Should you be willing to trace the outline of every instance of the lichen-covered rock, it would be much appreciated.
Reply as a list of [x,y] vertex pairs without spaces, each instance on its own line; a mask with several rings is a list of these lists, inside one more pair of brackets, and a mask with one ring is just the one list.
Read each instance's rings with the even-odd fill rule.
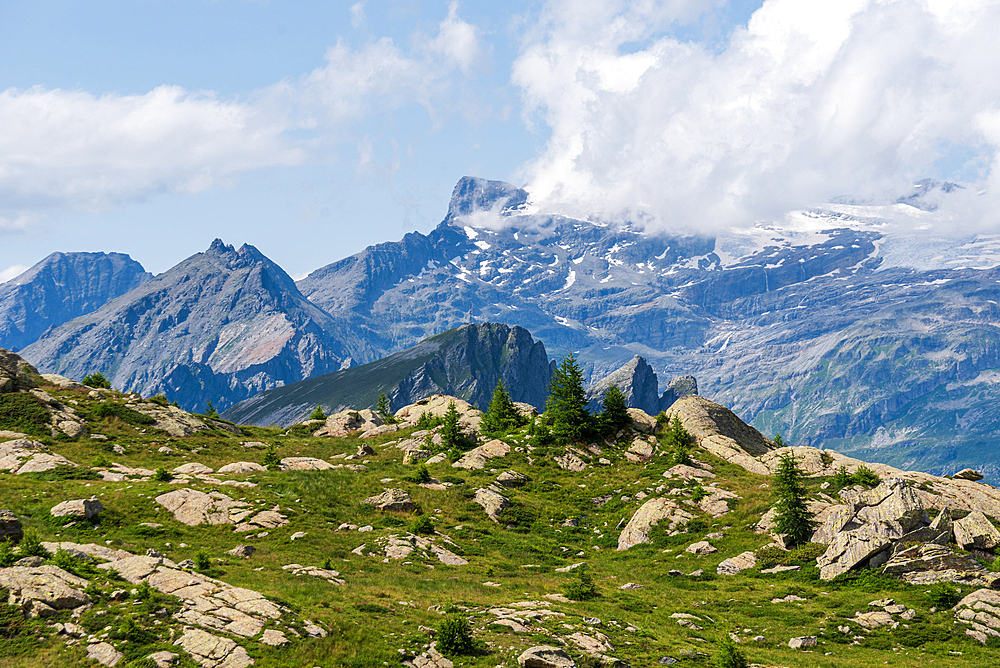
[[679,398],[666,412],[669,419],[678,418],[687,432],[697,440],[698,445],[719,457],[736,464],[752,472],[765,475],[771,473],[766,465],[757,459],[759,455],[764,455],[774,448],[774,443],[744,422],[730,410],[716,403],[695,395]]
[[528,479],[527,477],[514,471],[505,471],[497,476],[496,480],[501,486],[509,488],[518,488],[523,486],[527,483]]
[[921,501],[912,488],[909,482],[900,478],[892,478],[882,482],[873,489],[858,493],[843,492],[840,496],[857,507],[853,520],[859,523],[897,522],[904,533],[930,522]]
[[885,522],[864,525],[859,528],[838,533],[830,543],[825,553],[817,559],[822,580],[829,580],[861,564],[888,547],[903,534],[898,527]]
[[992,580],[991,576],[1000,577],[1000,574],[991,574],[974,558],[957,552],[947,545],[929,544],[914,544],[893,554],[881,570],[884,575],[896,577],[915,585],[927,585],[942,581],[972,584],[979,586],[987,586],[987,581],[984,577]]
[[576,664],[569,655],[563,650],[557,647],[549,646],[534,646],[524,651],[517,659],[518,663],[521,668],[575,668]]
[[24,438],[18,438],[0,444],[0,471],[8,471],[19,474],[42,472],[62,466],[78,466],[61,455],[52,453],[41,443]]
[[148,416],[157,421],[151,427],[167,432],[171,436],[178,438],[190,436],[197,433],[211,430],[211,426],[204,420],[173,405],[163,406],[158,404],[146,402],[134,402],[129,404],[129,408]]
[[182,488],[157,496],[154,500],[173,514],[175,519],[189,526],[194,526],[205,523],[210,524],[231,524],[242,520],[252,512],[251,506],[244,502],[237,501],[219,492],[206,493],[188,488]]
[[465,453],[465,454],[451,465],[456,468],[461,468],[469,470],[476,470],[483,469],[491,458],[506,457],[510,452],[510,446],[502,440],[494,439]]
[[654,498],[646,502],[635,513],[619,535],[617,551],[624,551],[636,545],[649,542],[649,530],[665,519],[669,522],[668,529],[672,531],[680,525],[693,518],[692,514],[678,508],[677,504],[672,501],[661,498]]
[[368,409],[361,410],[349,410],[336,413],[327,417],[322,427],[313,433],[313,437],[342,437],[355,432],[372,430],[386,424],[385,418],[379,412]]
[[436,394],[398,409],[394,414],[395,418],[406,424],[413,425],[417,424],[421,415],[425,413],[430,417],[444,417],[448,409],[450,403],[454,403],[459,416],[459,423],[463,430],[471,432],[478,431],[483,413],[468,402],[453,396]]
[[629,461],[638,462],[645,462],[650,460],[654,453],[654,444],[647,440],[648,437],[635,437],[624,454]]
[[334,468],[332,464],[320,459],[308,457],[287,457],[281,459],[281,470],[287,471],[291,470],[308,471],[328,470]]
[[382,493],[375,496],[366,498],[362,503],[366,505],[373,505],[377,510],[407,512],[412,510],[416,507],[409,495],[405,490],[397,488],[389,488]]
[[8,590],[11,604],[29,608],[34,603],[39,603],[55,610],[73,609],[91,602],[83,590],[89,585],[88,581],[53,565],[40,565],[32,567],[14,566],[0,569],[0,588]]
[[488,517],[493,521],[497,523],[501,523],[501,516],[504,510],[512,506],[509,499],[489,489],[481,488],[475,491],[474,502],[482,506]]
[[991,550],[1000,544],[1000,533],[990,521],[985,514],[979,511],[974,511],[965,517],[954,522],[953,529],[956,543],[964,549],[974,548],[987,550]]
[[563,455],[552,458],[560,468],[573,472],[583,472],[587,467],[587,463],[571,450],[567,450]]
[[222,474],[240,474],[261,472],[265,472],[268,470],[264,466],[258,463],[241,461],[228,464],[220,467],[217,473]]
[[54,517],[74,517],[85,520],[89,520],[96,516],[103,511],[103,506],[100,501],[95,498],[87,499],[70,500],[59,503],[50,510],[50,514]]
[[952,475],[952,478],[973,481],[977,481],[982,480],[984,476],[980,472],[970,468],[966,468]]
[[98,662],[105,666],[112,667],[117,665],[124,656],[121,652],[117,651],[109,642],[100,642],[91,644],[87,646],[87,658]]
[[746,551],[734,557],[723,560],[718,566],[716,572],[720,575],[733,575],[756,566],[756,555],[751,551]]
[[32,380],[32,376],[38,376],[37,370],[17,354],[0,347],[0,393],[5,393],[28,390],[36,387],[36,383]]
[[190,628],[185,630],[183,634],[174,644],[178,645],[188,653],[205,668],[244,668],[254,664],[254,660],[250,657],[244,648],[228,638],[215,636],[199,629]]
[[632,422],[632,428],[637,431],[644,434],[653,434],[660,430],[660,426],[655,417],[647,413],[643,410],[639,408],[628,408],[627,412]]
[[985,644],[990,637],[1000,637],[1000,592],[988,589],[980,589],[965,596],[954,608],[957,621],[970,627],[965,633]]

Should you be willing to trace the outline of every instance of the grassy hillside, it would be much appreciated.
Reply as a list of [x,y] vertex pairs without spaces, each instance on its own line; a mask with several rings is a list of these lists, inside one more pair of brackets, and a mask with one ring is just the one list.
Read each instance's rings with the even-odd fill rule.
[[[485,470],[461,470],[444,461],[426,468],[445,488],[421,486],[419,466],[406,464],[395,444],[413,429],[370,439],[315,439],[291,430],[245,427],[243,436],[216,430],[181,439],[110,417],[91,422],[90,431],[108,436],[108,440],[42,438],[49,448],[81,466],[34,474],[0,473],[0,509],[11,509],[41,540],[93,543],[142,555],[152,548],[174,562],[196,558],[210,577],[261,593],[289,610],[276,625],[302,633],[307,621],[325,629],[326,638],[297,638],[290,630],[286,647],[269,647],[258,638],[233,637],[260,666],[396,666],[426,651],[432,631],[453,617],[468,620],[481,654],[452,657],[456,666],[514,667],[521,652],[537,644],[563,647],[579,667],[614,665],[610,656],[637,668],[677,660],[680,666],[717,666],[724,638],[732,633],[751,662],[766,666],[851,667],[889,664],[904,667],[994,665],[998,650],[968,638],[950,610],[928,595],[929,589],[865,575],[822,582],[809,552],[777,556],[773,563],[800,564],[798,571],[766,575],[756,568],[731,576],[715,574],[720,561],[770,542],[751,529],[773,502],[770,480],[696,449],[693,456],[712,468],[717,478],[703,485],[663,475],[672,464],[662,453],[641,464],[625,457],[630,439],[598,446],[610,465],[591,465],[581,472],[564,471],[553,460],[564,451],[553,447],[529,451],[525,429],[509,437],[510,455],[490,460]],[[126,655],[119,665],[148,666],[142,658],[157,649],[178,652],[177,666],[197,665],[171,642],[184,629],[171,615],[185,604],[171,595],[144,601],[129,583],[109,578],[107,571],[78,566],[97,604],[76,621],[93,637],[104,635]],[[277,508],[289,523],[253,539],[227,525],[182,525],[153,498],[182,488],[221,493],[259,508]],[[0,668],[86,665],[87,636],[67,642],[51,625],[72,621],[64,611],[46,620],[31,619],[0,632]],[[97,473],[114,463],[151,470],[168,470],[196,461],[214,470],[236,461],[263,462],[271,447],[279,458],[312,457],[365,470],[270,471],[196,478],[180,483],[139,475],[117,482],[103,481]],[[617,552],[620,528],[645,501],[656,496],[672,499],[696,517],[671,536],[661,522],[648,543]],[[514,503],[501,526],[491,521],[472,497],[509,469],[528,477],[520,489],[497,488]],[[400,560],[386,557],[385,544],[413,529],[428,530],[428,517],[435,533],[422,534],[469,562],[452,567],[419,547]],[[894,630],[865,630],[854,621],[855,613],[889,597],[916,613]],[[98,519],[67,525],[48,514],[57,502],[93,496],[105,506]],[[361,501],[388,488],[406,489],[417,506],[412,512],[379,512]],[[739,496],[719,518],[697,507],[712,483]],[[337,571],[344,585],[281,568],[291,563]],[[86,412],[95,402],[83,391],[60,391],[49,390]],[[698,557],[684,548],[710,535],[716,553]],[[597,659],[570,638],[581,634],[604,645]],[[787,641],[797,636],[817,636],[818,647],[791,650]],[[555,594],[579,594],[589,576],[597,594],[577,602]],[[226,554],[238,544],[252,544],[257,552],[248,559]],[[347,461],[364,442],[376,453]],[[222,486],[221,480],[251,481],[255,487]],[[809,478],[810,493],[816,495],[825,478]],[[521,610],[518,624],[499,623]],[[587,566],[566,572],[557,570],[583,562]],[[3,619],[21,619],[9,607]],[[369,529],[338,529],[343,523]]]

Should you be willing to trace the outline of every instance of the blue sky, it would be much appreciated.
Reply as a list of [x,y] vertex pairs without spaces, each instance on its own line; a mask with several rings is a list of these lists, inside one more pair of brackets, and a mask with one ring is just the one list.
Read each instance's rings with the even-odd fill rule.
[[955,212],[956,226],[995,231],[996,156],[1000,138],[1000,7],[985,0],[882,0],[727,2],[720,0],[588,0],[511,3],[409,1],[293,2],[230,0],[63,2],[0,1],[0,280],[6,280],[54,250],[125,251],[155,273],[208,246],[213,238],[255,245],[296,277],[374,243],[397,239],[410,230],[428,231],[442,219],[455,181],[467,173],[526,185],[540,206],[576,215],[644,219],[656,229],[705,231],[755,222],[847,192],[871,197],[900,190],[917,177],[962,178],[979,198]]

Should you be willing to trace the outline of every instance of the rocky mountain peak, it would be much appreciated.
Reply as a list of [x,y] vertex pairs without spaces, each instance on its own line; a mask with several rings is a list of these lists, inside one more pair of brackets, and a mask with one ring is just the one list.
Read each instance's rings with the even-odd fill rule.
[[639,408],[653,416],[667,409],[682,397],[698,393],[697,380],[692,375],[676,376],[671,379],[666,390],[662,395],[658,395],[658,377],[645,358],[636,354],[630,361],[604,378],[594,383],[587,392],[591,410],[599,410],[602,397],[612,385],[618,386],[626,397],[628,407]]
[[458,217],[468,215],[478,211],[489,211],[494,210],[501,215],[518,209],[526,204],[528,196],[526,191],[501,181],[493,181],[471,176],[465,176],[459,180],[453,192],[445,221],[449,222]]

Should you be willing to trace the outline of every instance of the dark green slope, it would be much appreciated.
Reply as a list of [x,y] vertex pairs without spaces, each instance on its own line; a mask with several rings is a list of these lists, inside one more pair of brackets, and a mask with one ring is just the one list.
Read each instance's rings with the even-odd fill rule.
[[240,424],[286,426],[304,420],[318,404],[328,413],[350,408],[372,408],[383,391],[388,395],[394,409],[436,393],[444,393],[462,398],[481,408],[487,406],[497,381],[502,379],[509,389],[513,399],[539,406],[544,405],[551,369],[544,346],[540,341],[534,341],[527,330],[498,323],[483,323],[463,326],[426,339],[412,347],[378,361],[270,389],[237,404],[224,413],[225,418]]

